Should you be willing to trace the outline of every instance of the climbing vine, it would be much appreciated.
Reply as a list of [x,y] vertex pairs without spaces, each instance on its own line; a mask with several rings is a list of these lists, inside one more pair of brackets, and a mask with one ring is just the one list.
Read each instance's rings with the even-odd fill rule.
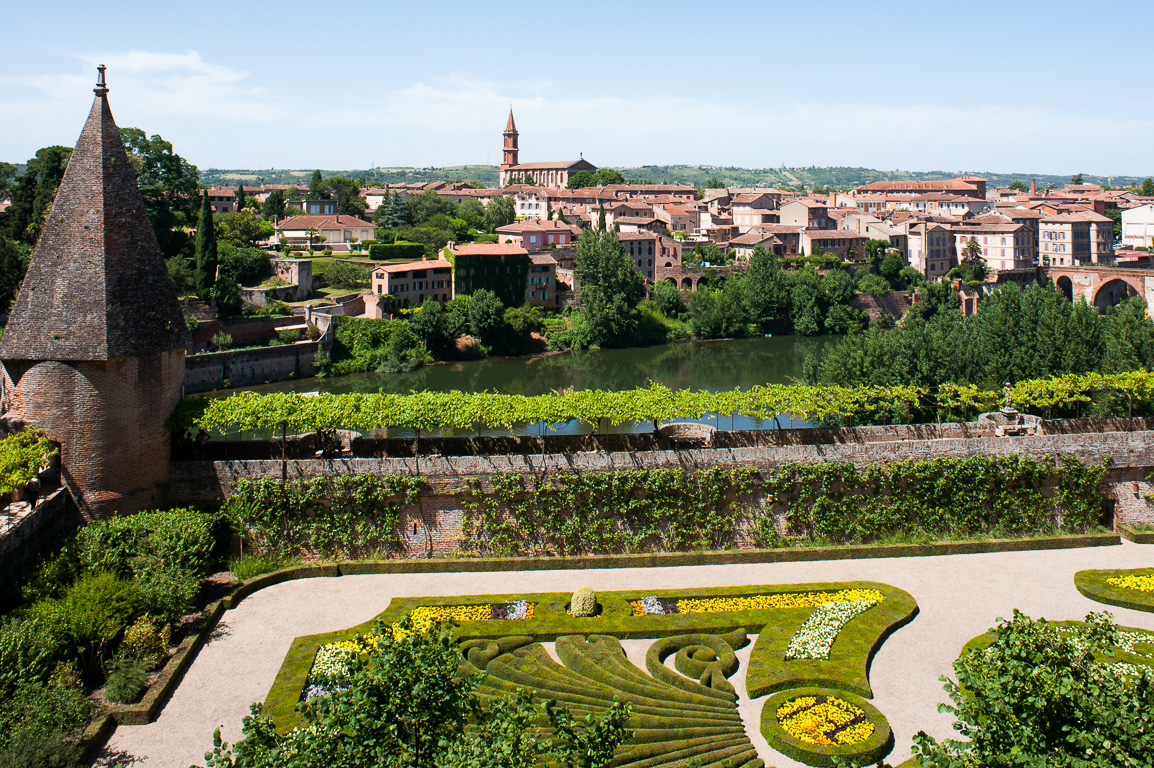
[[[1099,488],[1107,464],[1087,465],[1072,456],[1036,459],[1014,455],[995,457],[981,456],[870,464],[860,470],[847,462],[807,465],[791,464],[778,468],[764,478],[770,509],[783,513],[787,534],[808,539],[844,543],[869,542],[884,537],[922,535],[938,539],[956,538],[992,533],[1019,535],[1058,531],[1074,533],[1090,530],[1100,519],[1102,498]],[[772,523],[772,518],[765,516],[758,520],[760,532]]]
[[225,509],[245,542],[260,551],[284,555],[309,554],[328,557],[362,555],[376,550],[397,551],[402,543],[398,529],[402,508],[417,504],[423,481],[419,478],[391,475],[336,475],[324,477],[283,482],[268,478],[239,480],[226,500]]
[[478,481],[470,481],[461,548],[471,554],[494,556],[537,555],[564,555],[717,549],[734,546],[752,494],[756,489],[756,469],[709,469],[689,471],[678,469],[631,470],[599,473],[567,473],[532,479],[528,487],[519,475],[499,474],[490,477],[493,493],[487,495]]

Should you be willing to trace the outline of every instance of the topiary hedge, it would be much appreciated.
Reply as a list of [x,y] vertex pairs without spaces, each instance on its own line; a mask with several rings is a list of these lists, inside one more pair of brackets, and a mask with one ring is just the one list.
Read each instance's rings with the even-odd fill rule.
[[[761,730],[770,746],[793,759],[811,766],[833,766],[836,760],[855,761],[862,765],[880,761],[892,750],[894,739],[888,722],[879,710],[860,696],[840,690],[816,687],[807,687],[780,692],[767,700],[762,708]],[[856,743],[837,744],[838,727],[824,730],[824,740],[832,743],[824,744],[802,738],[789,731],[779,718],[779,712],[798,699],[815,699],[815,705],[799,708],[799,715],[806,718],[810,733],[822,733],[821,729],[814,727],[820,718],[813,710],[821,705],[822,698],[843,702],[860,711],[873,727],[872,733]],[[789,716],[782,713],[788,723]]]
[[1081,594],[1092,600],[1107,604],[1141,611],[1154,612],[1154,589],[1148,591],[1134,588],[1128,588],[1119,584],[1111,584],[1109,580],[1127,577],[1146,577],[1154,581],[1154,568],[1130,569],[1085,570],[1075,573],[1075,586]]

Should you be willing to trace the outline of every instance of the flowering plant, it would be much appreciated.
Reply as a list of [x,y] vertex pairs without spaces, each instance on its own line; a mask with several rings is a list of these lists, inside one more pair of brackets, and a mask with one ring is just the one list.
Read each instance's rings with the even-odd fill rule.
[[852,745],[863,742],[873,734],[875,727],[862,709],[842,699],[833,696],[815,695],[799,697],[788,701],[779,707],[776,714],[778,722],[786,733],[804,742],[826,746]]

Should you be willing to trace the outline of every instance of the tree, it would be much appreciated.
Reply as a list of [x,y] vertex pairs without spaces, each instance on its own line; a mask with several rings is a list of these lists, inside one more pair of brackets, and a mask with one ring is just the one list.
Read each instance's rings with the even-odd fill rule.
[[210,291],[217,277],[218,254],[215,227],[213,220],[211,206],[209,202],[207,190],[202,193],[202,202],[197,226],[195,260],[195,285],[197,295],[203,300],[208,300]]
[[172,144],[156,134],[149,137],[142,130],[135,128],[120,128],[120,135],[135,171],[139,188],[162,254],[167,259],[178,255],[186,257],[193,255],[193,244],[187,231],[197,211],[199,183],[199,173],[196,167],[174,152]]
[[28,263],[28,251],[15,242],[0,234],[0,312],[7,312],[17,295],[18,290],[26,272]]
[[958,268],[962,278],[968,282],[984,280],[988,273],[988,266],[984,258],[982,248],[972,236],[963,248],[963,259]]
[[744,292],[744,299],[751,321],[759,324],[764,328],[775,321],[790,308],[791,279],[780,267],[780,263],[773,253],[760,246],[755,246],[749,262],[743,286]]
[[28,161],[25,172],[11,188],[11,206],[5,215],[8,237],[29,246],[35,246],[53,203],[71,154],[71,148],[60,146],[50,146],[38,150],[33,158]]
[[219,276],[212,286],[210,292],[210,298],[216,301],[218,317],[233,317],[241,314],[242,308],[242,299],[238,283],[235,276],[227,270],[221,270]]
[[274,190],[267,196],[265,201],[261,206],[261,212],[266,220],[271,220],[283,218],[286,212],[286,202],[284,192],[280,190]]
[[953,704],[940,707],[956,716],[955,729],[969,741],[947,739],[940,743],[921,731],[914,738],[917,761],[940,768],[970,768],[980,766],[1021,766],[1025,768],[1094,768],[1110,766],[1138,766],[1154,764],[1154,729],[1149,728],[1149,713],[1154,701],[1154,673],[1143,667],[1135,675],[1109,664],[1119,632],[1108,612],[1088,614],[1084,624],[1067,628],[1014,611],[1013,617],[992,628],[993,640],[986,649],[967,652],[953,664],[957,682],[942,678]]
[[244,188],[241,182],[237,187],[235,197],[236,210],[239,211],[246,207],[246,197]]
[[309,197],[312,199],[328,199],[328,188],[324,181],[321,171],[317,168],[311,176],[309,188]]
[[1154,179],[1147,177],[1143,182],[1140,189],[1141,195],[1145,197],[1154,197]]
[[599,168],[594,175],[596,186],[622,185],[628,182],[621,172],[612,168]]
[[244,739],[231,747],[215,734],[213,751],[206,756],[206,768],[502,768],[530,768],[547,763],[578,768],[605,768],[618,746],[633,734],[625,728],[631,706],[616,701],[600,716],[576,720],[564,709],[552,704],[545,713],[557,738],[546,741],[538,725],[542,707],[526,692],[483,703],[476,694],[479,677],[458,674],[460,653],[448,627],[437,623],[425,632],[415,632],[407,618],[400,624],[403,637],[395,637],[391,626],[379,622],[365,653],[353,662],[346,689],[311,699],[301,707],[307,725],[282,734],[257,703],[243,722]]
[[419,227],[425,224],[437,214],[442,214],[452,217],[456,212],[456,204],[451,198],[437,194],[434,190],[429,189],[419,194],[406,196],[406,200],[412,224]]
[[580,287],[580,299],[585,308],[590,334],[589,343],[600,346],[612,346],[625,344],[636,329],[638,321],[636,309],[644,294],[644,285],[614,231],[584,229],[578,242],[575,260],[575,267]]
[[570,175],[567,188],[571,190],[591,187],[596,186],[596,181],[593,173],[585,170],[581,170]]
[[451,349],[455,335],[451,335],[445,310],[441,303],[428,297],[410,319],[413,330],[426,347],[435,357],[444,358]]
[[326,180],[326,185],[336,197],[338,202],[337,213],[359,218],[363,217],[367,208],[367,202],[360,192],[361,186],[359,181],[347,177],[335,176]]
[[256,247],[258,243],[264,241],[273,236],[275,229],[272,223],[262,220],[251,208],[225,214],[220,220],[220,238],[239,247]]
[[605,208],[603,203],[599,203],[598,214],[598,230],[604,231],[606,227],[606,215]]
[[901,276],[901,272],[905,265],[904,259],[897,251],[892,251],[883,258],[879,268],[879,273],[881,277],[887,280],[892,289],[896,290],[901,288],[903,284]]
[[516,220],[515,203],[512,197],[502,196],[492,198],[485,209],[484,218],[485,229],[490,232],[495,232],[498,228],[512,224]]
[[676,319],[685,309],[685,304],[680,290],[674,283],[663,280],[650,287],[650,295],[651,299],[665,316]]
[[1071,178],[1071,185],[1079,185],[1083,184],[1083,174],[1080,172],[1075,174]]
[[496,293],[485,289],[479,289],[472,292],[472,299],[469,306],[469,322],[470,334],[480,341],[484,345],[491,347],[497,342],[504,328],[505,307]]
[[1008,185],[1008,189],[1021,192],[1028,192],[1029,188],[1023,181],[1015,180]]

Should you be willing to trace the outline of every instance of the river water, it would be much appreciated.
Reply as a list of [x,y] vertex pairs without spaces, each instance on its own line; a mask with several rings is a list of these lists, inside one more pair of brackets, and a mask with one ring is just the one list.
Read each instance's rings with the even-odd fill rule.
[[[576,351],[527,357],[496,358],[431,365],[403,374],[367,373],[328,378],[314,378],[248,387],[245,391],[268,392],[371,392],[404,393],[415,390],[482,392],[487,391],[512,394],[535,395],[566,388],[616,390],[647,386],[651,381],[673,388],[719,391],[771,383],[789,383],[800,380],[805,357],[812,355],[818,358],[841,337],[778,336],[701,342],[681,342],[653,347]],[[707,417],[699,421],[727,429],[752,429],[769,425],[746,417]],[[651,422],[600,426],[602,432],[651,431]],[[574,422],[551,430],[558,433],[588,433],[593,426]],[[780,417],[781,426],[804,426],[805,422]],[[521,431],[536,435],[540,425],[525,425]],[[390,430],[390,436],[410,436],[412,431]],[[479,434],[509,434],[506,430],[483,431]]]

